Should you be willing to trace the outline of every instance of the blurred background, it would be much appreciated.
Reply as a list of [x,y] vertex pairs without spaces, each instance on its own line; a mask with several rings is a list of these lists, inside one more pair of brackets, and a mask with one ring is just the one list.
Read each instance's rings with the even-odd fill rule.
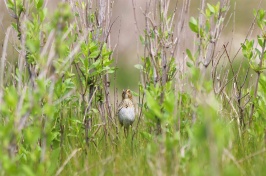
[[[115,81],[111,75],[111,86],[117,85],[119,93],[124,88],[130,88],[136,91],[139,80],[139,71],[133,66],[140,62],[140,58],[142,54],[142,47],[139,41],[139,35],[135,29],[133,8],[131,0],[114,0],[112,20],[117,19],[112,27],[111,36],[111,41],[112,49],[116,44],[117,46],[113,56],[116,60],[118,68]],[[228,23],[221,37],[223,37],[222,41],[226,43],[232,41],[232,49],[238,49],[244,40],[253,21],[253,10],[260,8],[266,9],[266,0],[231,0],[230,11],[225,19]],[[4,3],[4,0],[0,0],[0,57],[2,54],[2,50],[4,38],[7,27],[11,25],[13,21],[8,12]],[[143,34],[144,25],[144,17],[141,9],[145,9],[146,2],[150,2],[147,0],[134,0],[136,9],[136,19],[141,33]],[[189,12],[189,16],[198,17],[200,4],[200,0],[191,0]],[[48,16],[55,10],[60,0],[51,0],[47,2]],[[8,53],[8,59],[15,58],[17,51],[9,44]],[[172,10],[177,2],[180,8],[183,2],[182,0],[171,0],[171,6]],[[189,46],[193,46],[193,38],[185,43]],[[209,3],[216,3],[218,0],[208,0]],[[255,31],[253,36],[256,36]],[[190,32],[188,29],[186,32]],[[181,12],[176,13],[180,14]]]

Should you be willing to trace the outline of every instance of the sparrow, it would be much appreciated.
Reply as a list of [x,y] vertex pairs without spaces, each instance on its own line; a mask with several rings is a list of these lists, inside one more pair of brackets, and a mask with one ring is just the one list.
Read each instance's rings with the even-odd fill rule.
[[118,115],[118,119],[121,126],[125,128],[124,129],[125,136],[127,136],[129,127],[130,125],[131,127],[135,119],[135,110],[132,98],[132,94],[130,90],[128,88],[127,90],[123,90],[122,95],[122,100],[118,107],[117,113]]

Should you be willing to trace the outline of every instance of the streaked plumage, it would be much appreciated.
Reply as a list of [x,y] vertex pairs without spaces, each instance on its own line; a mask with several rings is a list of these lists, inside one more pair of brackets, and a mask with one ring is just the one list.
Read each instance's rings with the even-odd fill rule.
[[120,123],[124,128],[125,135],[127,135],[129,126],[131,126],[133,123],[135,119],[135,111],[134,104],[133,104],[131,91],[128,88],[127,90],[123,90],[122,96],[122,100],[120,104],[119,105],[117,112],[118,114],[118,118]]

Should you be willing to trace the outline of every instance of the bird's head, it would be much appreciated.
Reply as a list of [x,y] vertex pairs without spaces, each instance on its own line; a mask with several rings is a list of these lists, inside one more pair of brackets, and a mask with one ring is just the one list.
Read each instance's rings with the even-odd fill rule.
[[131,89],[125,89],[127,90],[123,90],[122,95],[122,99],[131,99],[132,101],[132,94],[130,90]]

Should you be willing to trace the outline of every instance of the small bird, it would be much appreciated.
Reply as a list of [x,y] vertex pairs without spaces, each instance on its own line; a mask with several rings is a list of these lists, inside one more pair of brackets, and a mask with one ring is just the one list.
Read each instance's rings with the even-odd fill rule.
[[122,95],[122,99],[121,103],[120,103],[117,111],[118,115],[118,118],[121,125],[122,126],[124,127],[124,132],[126,137],[127,136],[129,127],[130,126],[132,125],[135,119],[135,110],[132,98],[132,94],[130,90],[128,88],[127,90],[123,90]]

